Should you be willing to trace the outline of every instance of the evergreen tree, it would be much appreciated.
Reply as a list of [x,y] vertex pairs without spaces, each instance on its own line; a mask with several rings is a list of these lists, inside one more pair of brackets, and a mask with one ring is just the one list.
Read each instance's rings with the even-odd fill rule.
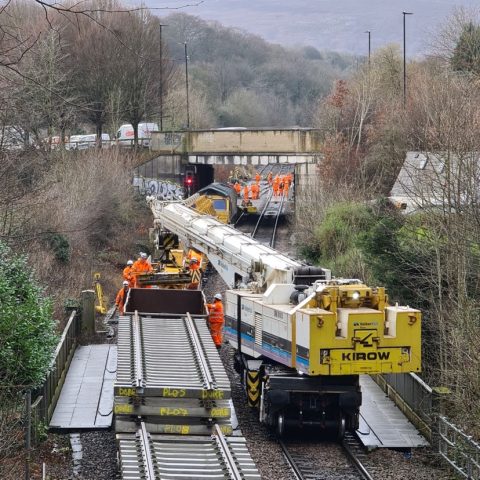
[[0,385],[20,385],[37,386],[43,381],[48,371],[57,341],[50,300],[44,296],[42,290],[33,277],[25,257],[16,255],[4,244],[0,243]]
[[465,72],[470,72],[477,75],[480,74],[480,25],[476,25],[472,22],[469,22],[464,28],[455,47],[451,61],[452,68],[456,71]]

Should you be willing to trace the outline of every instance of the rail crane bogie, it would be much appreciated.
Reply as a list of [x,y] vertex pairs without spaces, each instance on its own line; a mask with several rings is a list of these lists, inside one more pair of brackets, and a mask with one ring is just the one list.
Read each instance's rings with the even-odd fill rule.
[[183,243],[204,253],[230,288],[225,292],[225,334],[230,343],[236,348],[235,367],[242,376],[249,404],[258,409],[260,421],[274,427],[280,435],[288,425],[334,431],[340,438],[345,431],[358,428],[361,394],[358,375],[368,374],[419,372],[421,365],[421,313],[414,308],[389,305],[384,287],[372,288],[355,279],[332,279],[329,270],[305,265],[263,245],[250,237],[208,216],[202,215],[180,203],[168,203],[149,199],[158,231],[170,231],[179,236]]

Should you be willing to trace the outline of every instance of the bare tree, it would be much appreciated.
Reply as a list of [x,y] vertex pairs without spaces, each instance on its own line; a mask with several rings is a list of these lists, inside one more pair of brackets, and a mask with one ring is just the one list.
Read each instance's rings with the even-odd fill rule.
[[[159,31],[159,19],[147,11],[132,12],[124,21],[120,35],[123,43],[129,46],[129,51],[122,64],[122,73],[120,77],[121,100],[123,113],[123,117],[132,124],[134,132],[134,145],[138,146],[138,125],[141,121],[154,117],[159,110],[159,90],[164,95],[168,90],[168,86],[173,71],[171,62],[165,59],[162,66],[158,55],[160,42]],[[159,81],[163,82],[160,90]]]

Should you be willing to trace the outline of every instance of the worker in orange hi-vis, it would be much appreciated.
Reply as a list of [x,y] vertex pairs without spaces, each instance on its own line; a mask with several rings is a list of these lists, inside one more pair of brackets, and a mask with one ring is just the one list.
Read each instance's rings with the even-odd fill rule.
[[241,190],[241,186],[237,181],[234,185],[234,189],[238,196],[239,194],[240,196]]
[[276,197],[277,197],[278,193],[278,190],[279,184],[275,182],[274,181],[272,186],[273,190],[273,196]]
[[214,303],[206,305],[208,309],[209,313],[208,324],[212,338],[215,344],[218,349],[220,348],[223,340],[224,312],[221,294],[217,293],[214,297]]
[[273,181],[273,192],[275,197],[278,196],[278,193],[280,181],[278,175],[276,175]]
[[192,283],[188,284],[187,289],[198,289],[199,283],[200,285],[201,277],[200,264],[197,258],[194,257],[190,259],[189,270],[191,277],[191,282]]
[[248,185],[245,185],[243,191],[244,200],[247,201],[249,200],[249,189]]
[[123,276],[124,280],[128,282],[130,288],[133,288],[135,285],[135,277],[132,271],[133,269],[133,261],[128,259],[126,267],[123,270]]
[[279,183],[278,190],[278,194],[279,196],[283,196],[284,188],[284,181],[283,177],[281,177]]
[[253,198],[258,199],[260,198],[260,186],[259,184],[255,184],[255,197]]
[[283,191],[283,193],[284,197],[288,197],[289,189],[289,182],[287,177],[285,180]]
[[251,188],[252,200],[254,200],[258,199],[259,185],[255,183],[251,185]]
[[273,176],[272,172],[269,172],[267,178],[267,180],[270,186],[272,186],[273,180]]
[[256,184],[258,185],[260,183],[261,177],[259,173],[257,172],[256,171],[255,180]]
[[135,277],[135,287],[139,287],[138,276],[140,274],[148,273],[153,272],[153,267],[147,259],[147,254],[143,252],[140,252],[140,258],[135,261],[132,267],[132,273]]
[[122,288],[118,291],[116,298],[116,302],[115,303],[119,314],[123,314],[124,312],[124,308],[129,290],[130,290],[129,283],[126,279],[125,281],[124,279]]

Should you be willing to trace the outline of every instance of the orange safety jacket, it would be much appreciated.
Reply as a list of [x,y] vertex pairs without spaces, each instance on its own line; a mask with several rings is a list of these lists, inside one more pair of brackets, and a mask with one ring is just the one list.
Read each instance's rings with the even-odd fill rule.
[[224,318],[223,305],[220,300],[215,300],[213,304],[207,304],[209,311],[209,317],[208,321],[211,335],[212,339],[217,347],[220,347],[223,341],[223,332]]
[[153,272],[153,268],[149,262],[145,259],[139,258],[141,259],[136,260],[133,265],[132,268],[132,274],[134,275],[135,279],[135,286],[139,286],[137,280],[137,276],[140,274]]
[[124,307],[127,296],[129,289],[130,288],[122,287],[118,292],[116,298],[116,302],[115,302],[118,309],[119,313],[123,314],[124,312]]
[[223,305],[221,301],[219,300],[215,300],[213,304],[207,304],[207,307],[209,311],[209,324],[213,324],[224,323],[224,314]]
[[135,284],[135,276],[133,272],[133,266],[129,265],[127,265],[123,270],[123,279],[129,282],[129,288],[133,288]]

